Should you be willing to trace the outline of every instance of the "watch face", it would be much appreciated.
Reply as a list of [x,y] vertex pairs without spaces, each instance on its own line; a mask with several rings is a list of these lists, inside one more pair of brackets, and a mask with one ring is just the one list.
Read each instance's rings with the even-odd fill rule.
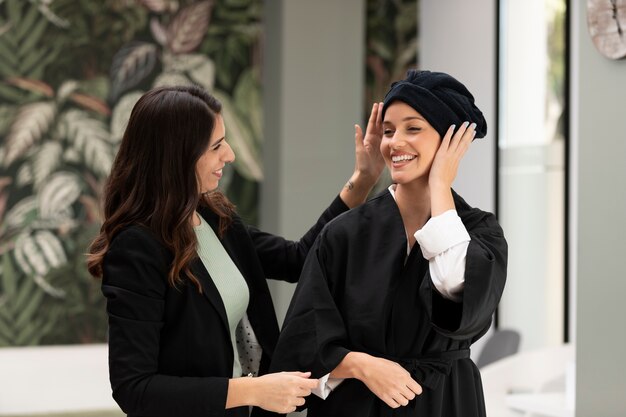
[[612,59],[618,59],[626,56],[626,0],[587,0],[587,20],[589,32],[595,47],[605,56]]

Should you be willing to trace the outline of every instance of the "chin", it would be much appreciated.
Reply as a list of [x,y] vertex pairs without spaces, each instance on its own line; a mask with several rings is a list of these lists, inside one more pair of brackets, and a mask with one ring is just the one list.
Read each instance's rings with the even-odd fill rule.
[[412,183],[419,182],[425,179],[427,182],[427,176],[425,177],[426,174],[420,175],[410,175],[410,176],[402,174],[398,175],[393,175],[392,173],[391,178],[394,184],[403,185]]
[[404,173],[402,173],[394,174],[392,172],[391,177],[394,183],[401,184],[407,183],[415,180],[418,177],[412,176],[414,175],[409,176]]

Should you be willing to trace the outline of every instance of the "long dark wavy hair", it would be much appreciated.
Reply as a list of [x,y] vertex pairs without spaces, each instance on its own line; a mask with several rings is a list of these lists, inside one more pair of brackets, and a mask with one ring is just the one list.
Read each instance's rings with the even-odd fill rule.
[[201,195],[195,167],[198,160],[208,147],[211,135],[222,107],[220,102],[200,87],[193,86],[158,87],[143,95],[134,106],[118,152],[104,190],[104,221],[99,234],[90,245],[87,262],[89,272],[96,277],[101,277],[103,259],[114,236],[128,225],[141,225],[150,229],[161,242],[174,256],[167,278],[170,285],[176,287],[184,281],[183,274],[201,290],[200,284],[190,269],[190,262],[196,258],[196,239],[191,220],[194,212],[200,204],[206,206],[219,216],[219,235],[223,234],[231,223],[234,213],[234,206],[219,190]]

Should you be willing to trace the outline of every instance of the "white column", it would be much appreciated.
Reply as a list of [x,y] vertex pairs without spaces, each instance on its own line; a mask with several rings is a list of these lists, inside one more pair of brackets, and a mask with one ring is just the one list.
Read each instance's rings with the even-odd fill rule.
[[[295,240],[300,237],[338,193],[353,171],[354,165],[354,123],[361,123],[361,115],[365,68],[364,57],[364,0],[269,0],[265,2],[264,19],[265,23],[264,100],[265,124],[264,160],[265,178],[261,191],[261,225],[263,229]],[[271,282],[277,313],[281,323],[293,291],[293,285]]]

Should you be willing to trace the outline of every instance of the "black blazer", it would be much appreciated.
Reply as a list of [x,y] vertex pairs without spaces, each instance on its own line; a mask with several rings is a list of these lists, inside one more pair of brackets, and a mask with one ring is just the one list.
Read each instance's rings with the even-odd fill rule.
[[[169,417],[248,416],[248,407],[225,410],[228,381],[232,377],[233,351],[224,306],[216,287],[200,259],[193,261],[191,269],[202,285],[203,293],[199,293],[197,287],[187,280],[177,288],[168,286],[167,277],[173,256],[147,228],[137,225],[124,229],[112,241],[103,263],[102,291],[107,299],[107,311],[109,318],[109,360],[110,378],[114,399],[128,416]],[[259,374],[266,372],[280,332],[265,277],[293,282],[297,281],[306,256],[316,237],[327,222],[349,208],[337,197],[300,241],[289,241],[246,225],[237,216],[221,241],[247,282],[250,292],[250,300],[247,315],[263,351]],[[207,208],[198,211],[216,231],[219,218]]]

